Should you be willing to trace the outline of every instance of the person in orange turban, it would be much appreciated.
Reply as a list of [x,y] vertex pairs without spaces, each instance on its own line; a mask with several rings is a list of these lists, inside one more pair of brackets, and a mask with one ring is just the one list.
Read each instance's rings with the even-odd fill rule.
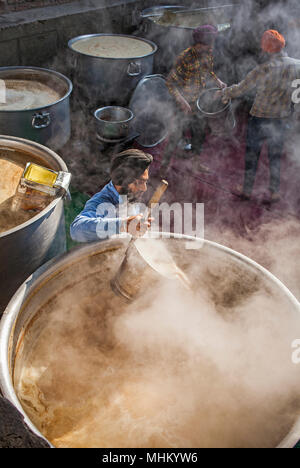
[[293,109],[293,100],[294,84],[296,80],[300,79],[300,61],[289,57],[285,51],[286,41],[282,34],[275,30],[266,30],[261,39],[261,48],[267,55],[267,61],[259,65],[247,75],[245,79],[238,84],[229,87],[223,90],[223,102],[227,102],[231,99],[238,98],[255,90],[255,96],[248,122],[245,161],[245,174],[243,187],[238,187],[238,192],[244,200],[251,198],[255,180],[261,151],[263,143],[267,142],[270,173],[269,191],[270,195],[265,201],[274,202],[280,199],[281,158],[289,126],[289,122]]
[[278,53],[285,47],[286,43],[284,38],[278,31],[274,30],[268,30],[263,34],[261,42],[261,47],[264,52],[271,54]]

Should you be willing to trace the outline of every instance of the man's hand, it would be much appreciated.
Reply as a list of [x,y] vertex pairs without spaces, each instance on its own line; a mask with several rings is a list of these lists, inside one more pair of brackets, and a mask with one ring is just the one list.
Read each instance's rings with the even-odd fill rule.
[[223,89],[227,88],[227,84],[223,82],[222,82],[219,78],[218,83],[221,89]]
[[179,100],[179,104],[183,112],[187,115],[192,113],[192,109],[190,105],[183,96],[180,96]]
[[142,214],[138,214],[140,215],[132,216],[130,217],[125,220],[125,231],[132,235],[134,237],[142,237],[147,231],[151,226],[151,222],[153,221],[153,218],[151,218],[145,219]]
[[220,91],[216,91],[215,95],[215,99],[220,98],[222,98],[222,102],[225,104],[227,104],[229,101],[228,97],[227,99],[226,97],[221,90]]

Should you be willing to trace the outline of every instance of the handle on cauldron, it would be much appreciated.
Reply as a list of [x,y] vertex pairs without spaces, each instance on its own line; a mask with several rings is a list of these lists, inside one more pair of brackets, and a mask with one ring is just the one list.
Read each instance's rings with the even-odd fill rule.
[[141,62],[130,62],[127,68],[127,74],[132,77],[134,77],[139,76],[142,72],[142,66]]
[[33,115],[32,122],[32,127],[36,129],[41,129],[46,128],[50,125],[51,121],[51,117],[49,112],[40,112],[42,113],[37,113]]

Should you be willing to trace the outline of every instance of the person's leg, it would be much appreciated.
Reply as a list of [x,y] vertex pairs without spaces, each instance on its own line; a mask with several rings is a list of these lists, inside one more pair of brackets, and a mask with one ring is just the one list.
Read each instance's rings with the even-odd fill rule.
[[260,155],[262,144],[264,140],[263,129],[264,119],[254,117],[250,117],[248,123],[246,144],[245,165],[244,184],[243,189],[243,193],[246,197],[250,197],[252,192],[258,167],[258,163]]
[[207,124],[207,120],[204,118],[200,118],[197,114],[193,114],[190,121],[191,140],[192,148],[196,153],[200,154],[206,137]]
[[170,162],[172,158],[188,158],[190,151],[185,151],[183,143],[187,129],[189,128],[190,117],[183,113],[180,108],[174,105],[174,112],[172,118],[169,122],[168,133],[168,140],[162,159],[160,173],[161,177],[165,177],[167,173]]
[[172,118],[169,123],[168,136],[168,142],[167,146],[165,150],[163,165],[168,166],[170,160],[176,153],[178,149],[180,140],[182,139],[185,129],[185,117],[179,109],[174,106],[174,113]]
[[272,119],[268,128],[267,142],[268,146],[268,153],[270,173],[270,182],[269,189],[272,197],[278,197],[280,190],[281,166],[281,159],[286,135],[288,128],[288,124],[285,120],[281,119]]

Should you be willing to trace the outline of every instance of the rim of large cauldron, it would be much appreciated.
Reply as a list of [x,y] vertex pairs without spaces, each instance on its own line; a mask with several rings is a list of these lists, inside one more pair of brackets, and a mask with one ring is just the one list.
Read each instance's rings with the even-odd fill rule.
[[0,67],[0,79],[1,77],[1,71],[25,70],[28,71],[32,70],[54,75],[63,80],[68,84],[68,91],[63,97],[56,101],[51,104],[35,108],[29,109],[19,109],[21,110],[14,109],[0,110],[0,114],[8,112],[10,113],[29,112],[34,112],[50,108],[58,104],[63,101],[69,97],[73,90],[73,84],[69,78],[57,71],[49,69],[39,67],[29,66],[10,66],[8,67]]
[[[95,59],[108,60],[121,60],[125,61],[145,58],[155,54],[158,50],[158,46],[153,42],[148,39],[136,36],[119,34],[107,33],[98,33],[96,34],[91,34],[83,35],[75,37],[68,41],[68,46],[71,51],[78,54],[86,57],[90,57]],[[153,48],[152,52],[144,55],[131,57],[122,57],[118,58],[114,57],[105,57],[92,55],[75,50],[72,45],[80,40],[86,39],[94,37],[102,37],[102,36],[125,37],[145,42],[152,46]]]
[[[68,172],[68,168],[63,160],[59,155],[49,148],[33,141],[17,137],[10,136],[4,135],[0,135],[0,144],[2,139],[28,145],[27,147],[33,146],[47,154],[52,156],[57,163],[60,167],[61,171]],[[46,213],[50,212],[51,210],[55,208],[58,203],[62,200],[63,196],[61,195],[53,200],[46,208],[36,215],[27,221],[9,230],[0,233],[0,239],[5,237],[25,228],[30,225],[38,221],[39,219],[44,217]],[[22,148],[19,149],[22,151]]]
[[[10,342],[11,334],[21,306],[24,302],[29,300],[30,294],[37,288],[39,289],[49,277],[52,278],[55,274],[60,274],[64,266],[71,263],[76,259],[78,263],[80,257],[85,257],[88,253],[91,257],[97,252],[105,251],[109,247],[110,249],[128,245],[131,236],[122,234],[106,241],[95,242],[73,248],[70,252],[65,253],[51,260],[43,265],[24,282],[14,295],[6,308],[0,321],[0,390],[3,396],[9,400],[19,411],[23,416],[26,423],[31,430],[40,437],[47,441],[51,448],[55,448],[36,427],[31,421],[24,410],[15,392],[10,372],[11,370],[9,361],[8,350],[10,346]],[[182,239],[188,241],[200,242],[224,252],[253,268],[259,271],[283,291],[300,314],[300,303],[288,288],[274,275],[258,263],[246,256],[230,248],[209,240],[173,233],[162,232],[156,234],[164,239]],[[299,441],[300,435],[300,417],[298,417],[291,429],[284,439],[280,442],[276,448],[294,448]],[[7,364],[5,368],[1,365],[4,357]]]

